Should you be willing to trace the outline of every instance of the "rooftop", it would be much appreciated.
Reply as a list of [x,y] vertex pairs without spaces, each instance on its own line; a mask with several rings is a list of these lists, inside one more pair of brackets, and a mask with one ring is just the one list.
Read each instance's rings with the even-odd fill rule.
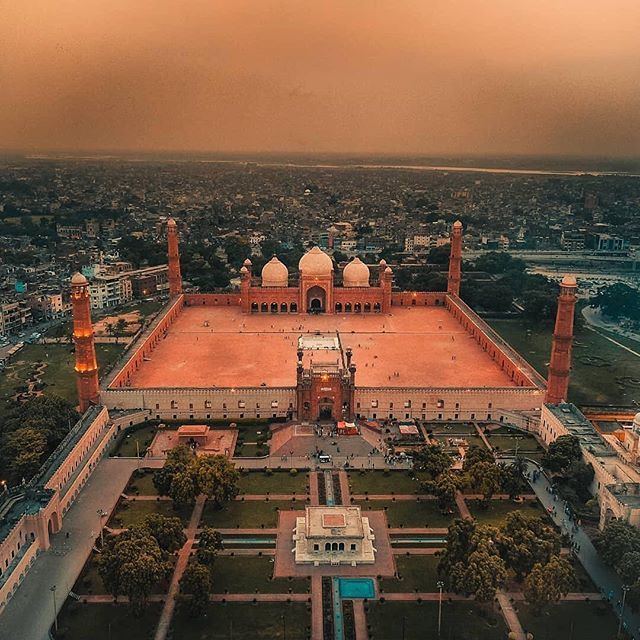
[[616,455],[593,425],[573,403],[560,403],[556,405],[547,404],[546,407],[563,425],[568,430],[570,434],[578,437],[582,446],[595,456],[604,457],[614,456]]
[[243,314],[239,307],[219,307],[200,306],[184,308],[169,329],[166,336],[132,377],[133,388],[292,387],[296,384],[297,349],[301,338],[315,365],[325,360],[322,351],[329,359],[337,341],[330,334],[338,335],[343,349],[352,348],[354,362],[357,366],[356,383],[358,387],[468,388],[516,386],[510,378],[443,307],[397,307],[389,314],[329,314],[323,315]]
[[307,506],[305,512],[305,534],[307,538],[345,537],[364,538],[364,530],[360,506]]

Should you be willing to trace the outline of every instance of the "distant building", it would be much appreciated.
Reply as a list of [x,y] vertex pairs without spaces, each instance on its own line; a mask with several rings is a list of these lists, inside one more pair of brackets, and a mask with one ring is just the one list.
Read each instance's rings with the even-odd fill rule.
[[17,301],[3,304],[0,305],[0,335],[16,334],[24,330],[32,321],[32,314],[30,306],[24,301]]
[[583,251],[586,247],[586,234],[581,231],[563,231],[561,235],[560,244],[563,250],[568,251]]

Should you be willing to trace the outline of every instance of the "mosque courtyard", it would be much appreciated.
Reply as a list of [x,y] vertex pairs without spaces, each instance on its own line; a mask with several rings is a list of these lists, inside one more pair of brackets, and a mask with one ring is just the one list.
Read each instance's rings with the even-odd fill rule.
[[352,348],[358,387],[512,387],[514,383],[447,311],[441,307],[398,307],[390,314],[373,313],[308,315],[266,314],[243,314],[239,307],[184,307],[163,339],[131,379],[132,388],[245,387],[293,387],[296,383],[296,353],[299,336],[317,333],[338,335],[343,349]]

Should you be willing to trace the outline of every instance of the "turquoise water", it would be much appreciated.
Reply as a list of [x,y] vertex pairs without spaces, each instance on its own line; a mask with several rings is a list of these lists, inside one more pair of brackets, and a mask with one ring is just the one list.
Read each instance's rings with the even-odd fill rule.
[[391,544],[406,543],[418,544],[425,543],[438,543],[443,544],[447,542],[446,538],[442,537],[437,537],[426,535],[425,536],[403,537],[393,537],[391,540]]
[[373,579],[367,578],[338,578],[339,586],[339,592],[341,599],[368,598],[370,599],[375,597],[375,585]]
[[223,543],[236,544],[248,544],[246,545],[255,544],[275,544],[276,538],[272,536],[245,538],[226,537],[226,535],[223,539]]

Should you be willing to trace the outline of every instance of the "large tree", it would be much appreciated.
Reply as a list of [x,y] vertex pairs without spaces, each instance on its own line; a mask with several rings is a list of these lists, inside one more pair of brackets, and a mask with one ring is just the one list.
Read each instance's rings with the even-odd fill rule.
[[433,479],[437,478],[440,474],[450,469],[453,461],[450,455],[439,445],[428,445],[423,447],[414,453],[414,458],[413,467],[415,472],[425,472]]
[[197,481],[200,492],[205,494],[213,503],[216,507],[220,508],[225,502],[234,498],[238,493],[238,489],[239,473],[233,464],[226,456],[220,455],[198,457],[196,467]]
[[617,320],[623,317],[629,318],[633,320],[640,320],[640,290],[623,283],[616,283],[600,290],[596,296],[591,299],[590,306],[595,307],[599,307],[605,315]]
[[467,485],[470,490],[478,491],[483,497],[483,504],[487,507],[493,495],[501,489],[502,484],[502,473],[500,467],[493,462],[479,462],[470,467],[466,473]]
[[575,435],[564,435],[559,437],[549,445],[548,449],[543,456],[541,461],[543,466],[550,471],[560,473],[566,470],[572,462],[583,459],[579,440]]
[[594,543],[604,561],[609,565],[613,567],[617,567],[619,563],[626,554],[633,552],[640,552],[640,530],[625,521],[615,520],[611,520],[605,527],[595,538]]
[[211,570],[213,566],[219,550],[223,549],[223,542],[221,534],[209,527],[205,527],[201,529],[198,538],[198,544],[196,554],[197,561]]
[[169,553],[173,553],[182,547],[186,541],[186,537],[184,533],[184,526],[179,517],[168,517],[155,513],[147,515],[143,522],[143,526],[148,530],[150,535],[157,541],[161,550]]
[[482,462],[494,463],[494,455],[483,446],[471,445],[467,451],[463,463],[463,468],[466,472],[477,463]]
[[456,496],[460,481],[460,477],[451,471],[445,471],[439,475],[435,480],[425,482],[423,485],[427,492],[437,496],[439,508],[443,511],[448,511],[454,508],[456,503]]
[[188,564],[180,580],[180,592],[182,596],[190,596],[184,599],[188,604],[190,611],[193,615],[200,616],[206,611],[209,600],[209,593],[211,589],[211,574],[209,568],[202,564],[193,561]]
[[548,605],[557,602],[577,585],[575,573],[569,561],[555,554],[546,564],[536,563],[525,580],[524,587],[525,598],[531,604],[535,611],[540,612]]
[[139,615],[147,603],[149,595],[159,580],[167,576],[171,568],[155,538],[151,536],[143,526],[109,538],[98,559],[98,570],[108,591],[116,598],[120,595],[128,596],[131,608]]
[[507,515],[496,540],[501,555],[507,564],[515,573],[518,580],[522,580],[524,576],[528,574],[536,564],[546,564],[552,556],[560,552],[561,542],[560,538],[553,528],[546,524],[544,520],[538,517],[525,515],[519,511],[514,511]]

